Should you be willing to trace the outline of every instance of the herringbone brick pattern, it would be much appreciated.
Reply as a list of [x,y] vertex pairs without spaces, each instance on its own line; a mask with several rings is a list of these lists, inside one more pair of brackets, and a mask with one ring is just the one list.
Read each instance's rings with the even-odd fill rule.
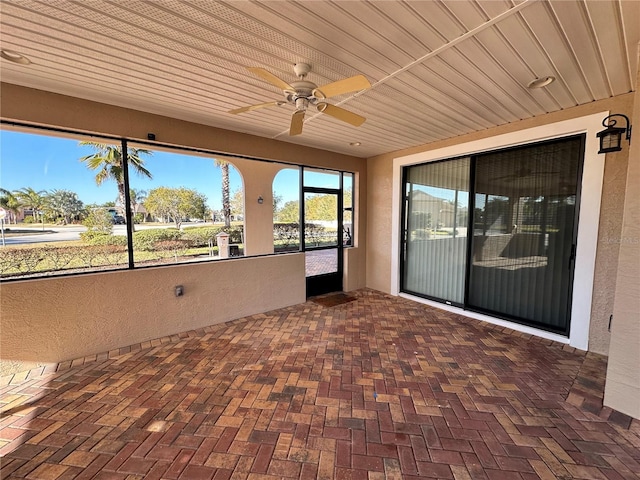
[[62,479],[359,479],[441,478],[446,479],[640,479],[640,427],[636,421],[601,407],[605,360],[500,328],[491,328],[465,318],[369,290],[361,290],[356,301],[328,308],[312,302],[255,316],[127,349],[117,356],[97,356],[94,362],[67,363],[66,368],[1,387],[4,414],[0,427],[1,478]]

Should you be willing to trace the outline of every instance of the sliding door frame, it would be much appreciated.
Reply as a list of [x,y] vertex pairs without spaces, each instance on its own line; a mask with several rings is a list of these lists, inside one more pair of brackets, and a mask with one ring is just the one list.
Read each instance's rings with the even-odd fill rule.
[[[584,163],[584,156],[585,134],[578,134],[559,138],[551,139],[477,153],[468,157],[459,157],[412,165],[403,167],[402,194],[402,245],[400,266],[401,270],[400,283],[401,292],[468,310],[493,316],[502,319],[569,337],[571,322],[571,309],[572,303],[571,294],[573,287],[575,260],[581,193],[581,182]],[[555,143],[567,142],[573,140],[580,140],[577,170],[575,179],[576,183],[575,204],[571,232],[571,252],[568,268],[568,295],[565,312],[567,320],[565,328],[555,328],[551,325],[493,310],[474,305],[470,301],[471,279],[472,275],[474,243],[476,239],[475,230],[475,220],[476,174],[478,161],[482,156],[539,147]],[[447,162],[454,162],[462,158],[469,158],[468,209],[466,244],[466,254],[463,281],[464,298],[461,303],[410,290],[405,286],[406,262],[410,245],[408,238],[409,219],[408,214],[411,210],[411,192],[407,193],[408,186],[408,173],[411,168]]]
[[[584,133],[529,143],[517,146],[481,152],[471,157],[471,174],[472,180],[470,184],[470,212],[467,249],[467,268],[465,278],[465,301],[464,308],[467,310],[489,315],[516,323],[562,335],[566,337],[570,336],[572,305],[572,295],[575,273],[575,254],[578,238],[578,226],[580,214],[581,188],[581,183],[584,166],[584,158],[586,138]],[[525,319],[505,313],[498,312],[471,304],[469,297],[471,286],[471,272],[473,265],[472,260],[475,236],[475,224],[473,220],[475,209],[475,182],[478,158],[488,154],[501,153],[524,148],[542,146],[558,142],[579,140],[578,163],[575,181],[576,181],[575,206],[571,230],[571,251],[568,268],[569,272],[568,285],[568,294],[565,313],[567,318],[566,326],[562,328],[555,328],[550,325]]]
[[[406,269],[404,260],[407,258],[409,247],[408,235],[407,233],[409,222],[407,214],[410,210],[411,196],[411,192],[407,193],[406,188],[409,168],[413,166],[419,166],[425,164],[419,164],[408,165],[402,168],[401,205],[402,205],[400,233],[401,242],[399,255],[400,259],[399,265],[400,271],[400,292],[445,304],[465,309],[466,301],[467,269],[469,265],[465,265],[463,303],[409,290],[403,287],[405,280]],[[434,164],[460,160],[468,158],[471,165],[472,159],[468,154],[454,158],[442,159],[432,162],[426,162],[429,164]],[[454,204],[454,214],[453,216],[454,232],[456,227],[455,223],[457,218],[457,200]],[[472,215],[470,210],[467,215],[468,218],[467,227],[468,232]],[[465,262],[468,262],[468,251],[469,245],[465,254]],[[467,191],[469,196],[471,202],[471,192]],[[459,189],[456,193],[456,200],[458,196]],[[469,178],[470,183],[472,178]]]
[[[606,111],[470,141],[393,159],[393,171],[391,217],[392,224],[391,251],[390,261],[391,265],[389,292],[449,311],[533,335],[567,344],[582,350],[588,350],[596,255],[598,244],[598,234],[605,156],[598,154],[599,145],[596,135],[601,128],[601,121],[609,112]],[[582,194],[580,201],[578,232],[571,310],[572,326],[569,337],[503,320],[492,316],[458,308],[400,292],[400,272],[402,240],[401,233],[402,167],[463,156],[470,156],[483,152],[582,134],[586,134],[584,149],[584,167],[581,185]],[[504,129],[496,128],[498,132]]]

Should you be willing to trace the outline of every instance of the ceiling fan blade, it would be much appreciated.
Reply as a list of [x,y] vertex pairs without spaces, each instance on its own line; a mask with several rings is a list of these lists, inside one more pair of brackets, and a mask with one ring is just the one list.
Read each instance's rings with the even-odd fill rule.
[[295,90],[292,86],[287,83],[263,68],[257,67],[247,67],[247,69],[264,80],[279,88],[283,90]]
[[303,123],[305,112],[304,110],[300,110],[295,112],[292,116],[290,130],[288,135],[292,136],[298,135],[302,133]]
[[280,106],[285,103],[282,101],[274,101],[258,104],[242,107],[237,109],[231,110],[227,113],[238,114],[254,110],[271,106]]
[[345,122],[350,124],[354,126],[359,126],[363,124],[366,120],[366,118],[345,109],[330,104],[324,103],[319,103],[317,107],[320,112],[331,116],[337,119]]
[[324,85],[314,90],[314,95],[319,98],[330,98],[334,96],[350,92],[367,89],[371,87],[370,83],[364,75],[357,75],[352,77],[351,77]]

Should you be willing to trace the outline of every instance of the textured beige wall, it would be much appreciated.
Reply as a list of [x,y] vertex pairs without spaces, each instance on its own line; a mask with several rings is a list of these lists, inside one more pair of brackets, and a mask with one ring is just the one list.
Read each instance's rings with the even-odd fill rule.
[[623,210],[621,206],[625,203],[627,171],[629,160],[629,153],[626,149],[622,151],[607,154],[605,165],[597,251],[594,278],[593,296],[589,337],[589,350],[598,354],[608,355],[611,334],[608,329],[609,318],[613,313],[620,244],[619,238],[622,227]]
[[[40,365],[78,358],[141,342],[299,303],[305,302],[305,267],[303,253],[278,255],[143,269],[4,283],[0,285],[1,336],[0,341],[0,375],[7,375]],[[176,297],[173,291],[176,285],[184,285],[184,296]]]
[[367,287],[389,293],[391,289],[391,243],[392,233],[391,229],[392,207],[392,162],[396,155],[389,155],[372,158],[368,160],[367,177],[367,189],[369,193],[367,204],[367,222],[366,283]]
[[[485,130],[368,159],[368,183],[367,223],[366,286],[391,293],[391,229],[392,163],[395,158],[526,129],[601,112],[606,110],[629,114],[633,109],[634,94],[627,94],[609,99]],[[628,150],[607,157],[604,182],[605,192],[602,199],[601,216],[605,221],[602,225],[596,261],[595,276],[597,291],[593,302],[590,335],[595,351],[607,354],[609,335],[607,328],[609,316],[612,312],[615,289],[618,251],[619,245],[610,242],[610,238],[619,237],[622,214],[622,199],[624,198]]]
[[[41,363],[50,363],[84,356],[158,337],[305,301],[304,260],[303,254],[295,254],[133,270],[47,279],[37,279],[0,284],[1,375],[21,371]],[[146,141],[148,132],[155,133],[157,141],[167,145],[192,147],[222,153],[349,171],[366,182],[366,159],[359,158],[229,131],[80,99],[2,83],[0,101],[0,114],[3,120]],[[244,183],[250,187],[249,200],[259,191],[266,201],[262,204],[250,203],[246,213],[259,214],[247,232],[256,240],[254,253],[266,253],[272,246],[265,238],[266,226],[272,221],[271,188],[263,193],[264,184],[259,178],[274,165],[239,162]],[[356,239],[358,247],[350,252],[345,284],[351,289],[365,287],[366,214],[357,218]],[[359,208],[366,209],[366,184],[359,184],[354,199]],[[173,287],[178,284],[185,285],[186,295],[180,298],[173,297]]]
[[361,288],[365,281],[364,269],[365,257],[364,249],[356,247],[352,248],[348,248],[344,250],[344,264],[343,287],[343,291],[352,291]]
[[[638,192],[640,184],[640,142],[636,131],[634,140],[628,148],[630,161],[627,172],[627,194],[624,200],[624,209],[621,233],[616,237],[620,244],[616,291],[613,312],[613,322],[604,400],[605,405],[640,420],[640,196]],[[636,95],[633,110],[630,120],[633,125],[640,125],[640,95]],[[636,87],[640,86],[640,66],[636,78]]]
[[[285,167],[281,164],[265,162],[257,162],[248,160],[231,158],[230,162],[235,166],[242,176],[244,185],[244,206],[245,222],[244,226],[245,246],[245,255],[269,254],[274,252],[273,243],[273,180],[276,174]],[[262,204],[258,203],[259,195],[264,199]]]

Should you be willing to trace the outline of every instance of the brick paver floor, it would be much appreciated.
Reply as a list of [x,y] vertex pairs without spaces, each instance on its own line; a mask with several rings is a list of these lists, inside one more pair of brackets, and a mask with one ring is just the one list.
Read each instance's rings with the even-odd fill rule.
[[305,252],[305,259],[306,275],[307,277],[336,272],[338,268],[337,260],[338,250],[336,249],[328,249],[326,250],[310,250]]
[[500,328],[491,328],[472,320],[370,290],[360,290],[355,301],[328,308],[312,302],[126,348],[88,359],[61,364],[57,372],[24,378],[16,376],[0,390],[4,415],[0,424],[2,478],[53,479],[333,479],[435,478],[450,479],[640,479],[640,425],[601,405],[606,359]]

